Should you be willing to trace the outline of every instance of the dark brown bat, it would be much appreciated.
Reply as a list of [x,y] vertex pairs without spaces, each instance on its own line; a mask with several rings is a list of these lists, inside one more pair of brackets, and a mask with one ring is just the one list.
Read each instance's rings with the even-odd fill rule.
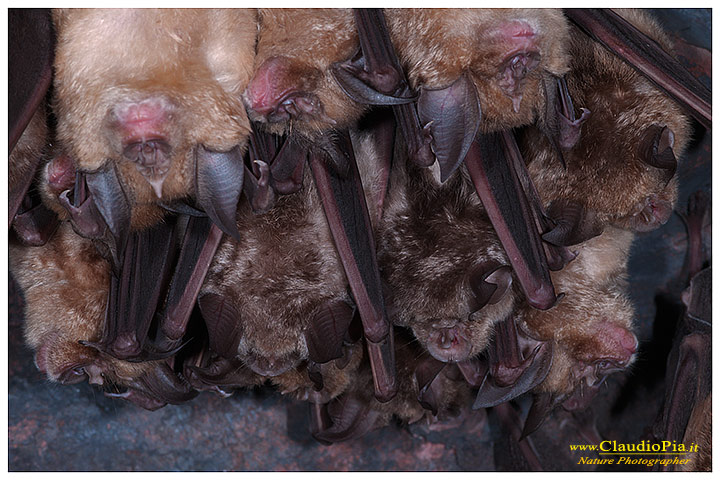
[[[566,168],[555,162],[553,148],[536,127],[529,127],[522,136],[521,149],[534,182],[550,217],[557,221],[557,228],[543,235],[544,240],[557,245],[572,245],[598,234],[609,224],[640,232],[652,230],[665,223],[670,216],[677,198],[677,180],[674,176],[678,159],[682,154],[689,139],[689,121],[677,104],[641,75],[573,26],[569,48],[572,58],[570,71],[566,76],[568,90],[574,102],[590,111],[577,144],[563,152]],[[661,28],[646,13],[631,10],[619,12],[670,51],[670,44]]]
[[[353,316],[354,302],[348,293],[348,282],[337,252],[333,247],[331,232],[310,172],[305,170],[302,189],[294,194],[280,197],[275,207],[262,215],[254,215],[249,202],[242,202],[239,208],[237,223],[239,230],[244,232],[240,242],[225,236],[219,247],[199,295],[199,303],[209,329],[210,349],[220,356],[241,362],[258,375],[273,378],[285,392],[297,390],[290,385],[297,380],[297,375],[291,371],[304,362],[325,364],[343,355],[343,341]],[[366,135],[353,138],[357,149],[368,153],[359,163],[372,219],[376,221],[379,214],[374,200],[380,196],[379,176],[373,169],[373,139]],[[300,385],[309,383],[306,375]]]
[[135,228],[147,226],[158,218],[144,218],[143,209],[151,210],[161,204],[194,197],[198,205],[222,228],[234,235],[234,214],[242,186],[242,158],[250,128],[240,97],[251,76],[256,34],[256,18],[253,10],[131,10],[73,9],[54,12],[58,43],[55,67],[55,103],[58,120],[58,139],[79,170],[91,176],[107,176],[114,170],[119,180],[100,179],[88,183],[97,203],[103,195],[113,200],[106,210],[119,210],[113,202],[124,195],[132,207],[124,215],[131,218],[108,219],[101,206],[105,220],[131,224]]
[[370,342],[370,358],[375,371],[377,398],[388,399],[394,395],[395,388],[391,326],[384,308],[371,226],[347,128],[354,127],[365,107],[348,100],[334,82],[328,68],[332,63],[350,57],[357,48],[357,34],[353,28],[351,10],[263,10],[260,15],[261,21],[255,72],[245,94],[245,100],[251,118],[261,124],[265,133],[291,133],[288,141],[306,145],[307,155],[281,156],[270,165],[270,157],[257,160],[257,188],[252,187],[251,203],[262,206],[263,201],[255,201],[255,196],[273,198],[279,192],[276,172],[300,172],[307,157],[329,227],[363,323],[365,336]]
[[394,164],[380,230],[378,255],[393,323],[410,327],[422,346],[435,358],[444,362],[462,362],[484,352],[493,331],[493,324],[507,317],[513,309],[515,302],[511,286],[512,275],[504,252],[464,169],[444,183],[440,183],[437,172],[400,161]]
[[[703,192],[697,192],[689,198],[687,213],[684,217],[688,233],[688,252],[686,263],[690,285],[683,291],[681,297],[684,308],[684,314],[677,324],[673,346],[667,361],[664,404],[657,417],[652,429],[653,440],[681,442],[686,446],[694,445],[699,448],[690,454],[691,462],[677,469],[689,471],[711,471],[712,431],[712,298],[712,266],[704,266],[709,259],[703,244],[702,231],[706,215],[709,211],[709,197]],[[673,466],[667,465],[661,470],[673,470]]]
[[47,206],[43,205],[40,197],[32,186],[37,176],[38,168],[49,149],[48,131],[45,105],[40,105],[10,155],[8,169],[9,195],[9,223],[19,240],[28,245],[43,245],[57,228],[58,222],[57,217]]
[[367,360],[363,361],[352,382],[344,393],[327,404],[322,413],[326,423],[317,431],[312,433],[315,438],[324,442],[333,443],[361,437],[373,430],[388,425],[393,417],[405,424],[412,424],[424,419],[431,423],[448,420],[456,417],[463,418],[474,413],[468,409],[471,392],[454,365],[447,365],[432,358],[421,351],[409,332],[398,329],[395,333],[396,356],[398,369],[398,393],[390,402],[380,403],[372,394],[372,370]]
[[8,146],[11,153],[38,108],[45,102],[46,93],[52,82],[52,68],[55,45],[55,36],[53,32],[50,10],[46,9],[8,9],[8,84],[9,98],[8,109],[9,137]]
[[66,384],[77,383],[87,379],[92,384],[103,385],[108,395],[127,399],[144,408],[154,410],[168,403],[181,403],[194,397],[196,393],[174,373],[170,365],[164,361],[133,363],[118,360],[80,343],[97,341],[101,335],[110,275],[110,266],[97,252],[90,241],[76,235],[65,221],[48,243],[40,247],[10,246],[11,272],[21,288],[26,302],[25,321],[25,340],[35,352],[35,364],[50,380]]
[[[381,11],[360,9],[356,13],[363,54],[335,67],[335,76],[353,99],[367,103],[392,104],[411,157],[418,165],[429,166],[437,156],[442,182],[466,159],[474,183],[507,252],[524,291],[532,304],[539,308],[549,308],[555,301],[545,257],[530,209],[501,139],[487,133],[531,122],[550,105],[554,105],[555,75],[562,74],[566,63],[563,46],[566,30],[565,20],[559,11],[419,10],[388,11],[388,28]],[[542,125],[554,126],[559,116],[551,109],[552,115],[543,114]],[[487,35],[488,44],[475,49],[477,37]],[[498,102],[497,111],[490,105],[484,113],[487,100]],[[466,49],[466,55],[455,55],[458,45]],[[377,94],[391,93],[389,100],[377,98]],[[405,82],[401,62],[407,71],[409,84]],[[489,59],[476,53],[488,51]],[[503,98],[508,105],[507,111],[503,110]],[[411,104],[417,97],[417,109]]]

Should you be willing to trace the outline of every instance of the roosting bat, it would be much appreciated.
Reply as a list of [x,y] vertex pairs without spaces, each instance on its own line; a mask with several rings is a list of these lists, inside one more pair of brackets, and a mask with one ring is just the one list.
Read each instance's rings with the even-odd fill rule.
[[[254,175],[247,175],[254,187],[250,196],[251,204],[265,212],[273,204],[257,199],[264,197],[271,199],[284,192],[278,185],[289,185],[290,192],[297,190],[303,166],[307,157],[330,230],[362,321],[374,373],[376,394],[385,401],[394,395],[395,387],[391,326],[384,307],[371,227],[348,130],[355,127],[364,108],[345,97],[335,83],[328,69],[331,63],[350,57],[358,47],[350,10],[263,10],[260,15],[260,28],[255,72],[244,96],[250,117],[259,124],[261,133],[253,136],[260,144],[260,137],[283,132],[289,136],[277,156],[261,154],[254,164],[258,167]],[[287,181],[289,176],[295,179],[295,187]]]
[[[677,198],[677,180],[674,176],[679,159],[689,139],[689,121],[678,105],[641,75],[574,26],[568,48],[572,58],[570,71],[566,76],[567,88],[574,103],[590,111],[577,142],[563,152],[566,168],[556,163],[552,146],[536,128],[530,127],[522,134],[521,149],[534,183],[551,218],[557,222],[557,228],[543,235],[544,240],[557,245],[573,245],[600,233],[608,224],[640,232],[652,230],[665,223],[671,214]],[[669,41],[658,25],[641,11],[619,11],[631,22],[670,51]],[[572,111],[572,103],[566,107]]]
[[218,226],[233,235],[235,211],[242,187],[243,169],[242,155],[245,150],[250,127],[240,96],[251,77],[257,26],[254,10],[230,9],[218,10],[70,9],[54,11],[58,40],[55,67],[55,109],[58,120],[58,139],[78,170],[85,173],[92,195],[100,210],[111,229],[143,228],[158,222],[157,206],[192,198]]
[[47,154],[49,147],[48,129],[46,121],[46,110],[44,105],[40,105],[10,155],[8,169],[9,195],[9,223],[13,228],[18,238],[24,243],[30,245],[43,245],[57,228],[58,222],[57,217],[48,207],[43,204],[37,190],[32,185],[37,176],[37,171],[43,157]]
[[402,329],[395,329],[395,343],[399,385],[397,396],[385,403],[378,402],[372,395],[372,372],[367,360],[362,363],[351,384],[344,393],[329,403],[321,413],[325,423],[313,432],[314,437],[324,442],[333,443],[361,437],[373,430],[388,425],[393,416],[405,424],[412,424],[426,418],[428,422],[443,421],[459,416],[473,414],[468,410],[471,392],[469,386],[465,383],[454,365],[447,365],[432,358],[422,351],[409,333]]
[[410,327],[422,346],[435,358],[444,362],[463,362],[483,352],[487,346],[494,324],[510,315],[515,302],[509,263],[464,168],[442,185],[431,172],[401,158],[393,166],[389,190],[380,230],[378,255],[393,323]]
[[25,315],[25,341],[35,352],[36,366],[51,380],[66,384],[77,383],[87,379],[90,383],[102,385],[108,395],[127,399],[144,408],[154,410],[168,403],[180,403],[191,399],[197,394],[176,374],[167,361],[132,363],[119,360],[79,343],[97,341],[102,332],[111,266],[97,252],[90,241],[76,235],[68,223],[63,222],[56,233],[43,247],[10,246],[11,271],[23,292],[26,304]]
[[[389,10],[387,26],[382,11],[362,8],[356,14],[363,55],[337,65],[333,72],[350,97],[366,103],[392,105],[412,160],[421,166],[430,166],[437,158],[440,169],[440,180],[445,181],[464,160],[523,289],[532,305],[547,310],[556,300],[533,217],[520,183],[513,167],[498,136],[486,134],[529,123],[539,117],[543,126],[554,126],[558,121],[554,109],[545,108],[554,104],[555,75],[561,75],[566,68],[564,45],[567,27],[560,11],[504,10]],[[477,39],[486,40],[479,48]],[[457,48],[466,53],[457,55]],[[402,66],[407,70],[407,81]]]
[[[338,380],[344,374],[332,369],[343,361],[328,363],[344,356],[352,371],[359,361],[359,349],[343,346],[356,307],[348,291],[348,282],[333,244],[330,230],[310,172],[305,170],[302,188],[294,194],[280,197],[274,208],[261,215],[255,215],[249,202],[241,202],[238,213],[237,226],[243,233],[240,243],[225,236],[219,247],[199,295],[199,304],[208,329],[210,348],[217,356],[246,367],[251,372],[271,379],[285,393],[295,392],[301,398],[307,397],[316,366],[324,379],[327,375],[340,385],[323,389],[330,396],[325,402],[342,391],[350,379]],[[373,138],[358,135],[353,138],[356,152],[363,152],[359,165],[372,219],[377,223],[378,211],[375,200],[381,194]],[[196,369],[196,377],[201,380],[207,373]],[[215,378],[214,382],[222,384],[223,379]]]

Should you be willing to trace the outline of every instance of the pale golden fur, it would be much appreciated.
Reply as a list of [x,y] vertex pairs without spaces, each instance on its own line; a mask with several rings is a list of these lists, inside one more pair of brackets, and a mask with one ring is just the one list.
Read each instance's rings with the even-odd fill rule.
[[[135,165],[123,157],[120,137],[110,126],[114,109],[151,98],[163,103],[169,119],[161,128],[172,149],[170,170],[162,188],[162,201],[185,197],[193,193],[194,163],[194,148],[200,144],[211,150],[226,151],[237,145],[245,147],[250,125],[240,97],[251,76],[257,27],[255,12],[251,10],[131,9],[71,9],[54,13],[58,36],[55,64],[55,109],[58,119],[58,139],[81,171],[95,171],[111,162],[115,163],[132,204],[154,205],[158,199]],[[143,223],[138,211],[134,211],[133,226]]]
[[80,345],[79,341],[97,342],[101,338],[109,284],[109,264],[99,255],[90,241],[75,234],[69,223],[63,222],[53,237],[42,247],[25,247],[10,244],[10,270],[21,289],[25,300],[25,322],[24,331],[26,344],[35,352],[36,366],[52,381],[63,381],[73,369],[85,369],[90,381],[97,384],[126,385],[126,380],[140,377],[144,373],[152,371],[154,362],[138,363],[124,362],[102,354],[92,348]]
[[[627,293],[627,258],[634,235],[630,232],[609,227],[605,233],[573,248],[579,256],[559,272],[552,272],[552,281],[557,291],[566,294],[556,306],[544,312],[527,306],[521,308],[518,313],[519,324],[536,339],[553,341],[553,363],[547,378],[537,387],[536,392],[551,392],[559,396],[569,394],[583,381],[591,383],[599,379],[587,368],[602,359],[619,357],[628,347],[621,344],[623,340],[627,342],[634,329],[634,309]],[[633,357],[624,367],[631,364]]]
[[[275,133],[297,131],[311,137],[321,131],[331,128],[346,128],[352,126],[364,111],[366,107],[356,103],[348,98],[334,79],[329,68],[332,64],[350,59],[360,47],[352,9],[259,9],[259,31],[255,71],[272,57],[285,57],[291,61],[291,73],[282,79],[286,88],[294,88],[302,92],[316,95],[320,102],[325,117],[267,124],[266,128]],[[264,122],[265,118],[250,111],[250,115],[253,120]]]
[[[560,10],[546,9],[386,9],[386,15],[393,43],[412,87],[434,89],[447,87],[465,72],[469,73],[476,86],[482,113],[481,132],[495,131],[532,123],[545,109],[542,78],[549,73],[556,76],[566,73],[568,60],[565,47],[568,31],[567,22]],[[517,51],[499,31],[501,25],[517,21],[528,23],[536,35],[534,41],[541,57],[538,66],[528,74],[522,85],[522,96],[518,111],[514,110],[513,100],[501,90],[497,81],[500,65]]]

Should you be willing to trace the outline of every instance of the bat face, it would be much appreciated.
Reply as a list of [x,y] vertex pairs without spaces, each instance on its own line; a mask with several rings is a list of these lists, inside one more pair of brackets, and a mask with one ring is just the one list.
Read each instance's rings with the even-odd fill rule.
[[564,401],[564,406],[569,409],[583,408],[587,405],[607,375],[628,368],[636,357],[638,342],[633,330],[634,309],[626,293],[626,264],[632,233],[610,227],[605,233],[580,245],[577,258],[562,270],[553,275],[553,281],[566,295],[554,308],[544,312],[527,308],[521,310],[520,316],[530,334],[543,339],[553,339],[553,362],[546,379],[537,388],[537,392],[551,392]]
[[[647,231],[657,228],[668,220],[677,198],[677,180],[674,175],[677,162],[689,138],[689,121],[677,105],[642,76],[573,27],[570,44],[571,70],[566,77],[570,93],[576,106],[588,109],[590,113],[582,127],[582,133],[576,145],[563,153],[567,168],[563,168],[554,158],[551,148],[537,129],[531,128],[526,132],[522,148],[532,176],[544,202],[560,201],[577,203],[596,218],[594,222],[601,226],[609,224],[636,231]],[[667,47],[664,34],[656,24],[639,12],[631,12],[627,19]]]
[[478,302],[479,293],[474,287],[486,276],[507,263],[504,252],[463,170],[441,186],[430,171],[409,164],[406,171],[399,167],[392,173],[391,186],[380,234],[378,257],[382,275],[387,286],[389,311],[394,323],[410,327],[422,345],[436,359],[446,362],[457,362],[471,358],[484,350],[492,333],[492,325],[509,314],[513,306],[513,294],[504,290],[509,289],[509,273],[504,284],[497,287],[502,295],[489,302]]
[[90,241],[76,235],[68,222],[63,222],[54,236],[44,246],[31,248],[10,246],[11,271],[23,291],[26,302],[25,342],[35,351],[35,365],[49,380],[65,384],[73,384],[87,380],[92,384],[103,386],[109,396],[124,398],[152,411],[167,404],[189,400],[194,395],[164,361],[133,363],[117,360],[81,343],[97,341],[101,336],[107,298],[110,272],[109,264],[99,255]]
[[329,68],[333,63],[346,60],[354,55],[359,47],[353,15],[351,9],[268,9],[260,11],[260,29],[253,77],[244,94],[244,98],[251,120],[266,124],[267,130],[273,133],[288,132],[290,128],[311,136],[313,132],[335,128],[346,128],[362,114],[363,107],[347,98],[333,78]]
[[476,89],[482,115],[480,129],[485,132],[494,131],[531,123],[544,106],[542,81],[545,74],[561,75],[567,70],[567,58],[565,47],[568,29],[565,19],[558,9],[387,9],[386,14],[393,42],[413,88],[437,89],[447,87],[465,73],[469,74]]
[[74,10],[55,12],[58,37],[55,84],[59,139],[79,170],[91,172],[115,166],[124,189],[134,205],[146,205],[191,196],[194,191],[196,157],[205,149],[215,152],[227,152],[236,147],[244,150],[250,126],[241,101],[241,94],[252,74],[256,28],[255,12],[248,10]]

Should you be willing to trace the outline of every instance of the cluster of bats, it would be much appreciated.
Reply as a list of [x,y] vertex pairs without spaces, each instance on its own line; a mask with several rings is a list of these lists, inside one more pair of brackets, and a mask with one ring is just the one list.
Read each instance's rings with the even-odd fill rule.
[[[522,434],[532,433],[553,408],[583,409],[609,374],[626,369],[637,355],[633,307],[626,294],[627,258],[635,233],[652,230],[667,222],[677,199],[676,166],[690,137],[690,115],[710,127],[709,94],[668,55],[670,41],[656,23],[641,11],[495,9],[79,10],[18,13],[11,34],[11,76],[17,77],[18,105],[11,108],[10,205],[14,239],[10,248],[11,270],[26,299],[25,337],[38,367],[52,382],[100,384],[107,394],[152,409],[188,401],[203,390],[223,395],[266,382],[310,404],[312,433],[319,441],[336,442],[359,436],[397,417],[408,423],[424,418],[447,418],[467,409],[501,406],[527,392],[535,397]],[[22,30],[39,54],[13,63],[13,35]]]

